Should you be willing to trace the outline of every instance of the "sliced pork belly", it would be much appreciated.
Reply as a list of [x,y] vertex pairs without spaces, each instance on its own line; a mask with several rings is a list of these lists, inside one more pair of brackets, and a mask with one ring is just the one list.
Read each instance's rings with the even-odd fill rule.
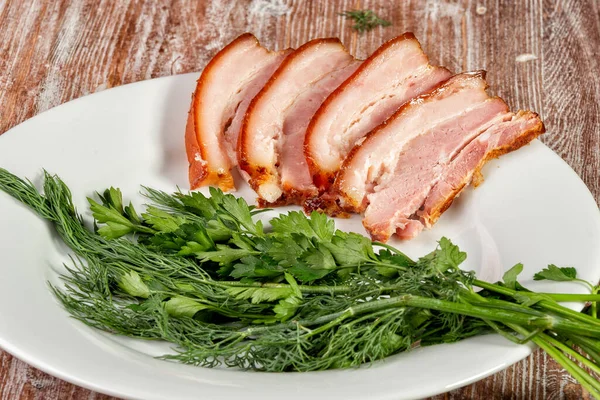
[[192,190],[205,185],[216,185],[225,190],[233,190],[234,186],[231,170],[237,163],[236,146],[243,118],[250,102],[262,88],[290,51],[273,52],[263,48],[252,34],[246,33],[237,38],[224,48],[211,60],[202,73],[197,83],[188,117],[185,137],[187,154],[189,165],[189,181]]
[[496,124],[472,141],[453,159],[444,172],[441,178],[433,187],[423,205],[418,213],[421,223],[427,227],[431,227],[452,202],[468,184],[472,182],[477,186],[481,180],[480,170],[487,161],[518,149],[527,144],[545,131],[544,125],[537,114],[530,111],[520,111],[509,120]]
[[396,232],[401,239],[414,238],[424,227],[419,221],[412,218],[424,202],[428,194],[443,172],[449,160],[474,138],[486,129],[492,121],[500,121],[509,110],[501,99],[489,99],[489,100],[434,127],[429,131],[412,139],[404,147],[393,173],[381,180],[373,192],[367,196],[368,205],[364,214],[363,225],[375,240],[385,241]]
[[[485,90],[487,86],[482,72],[456,75],[430,93],[421,96],[406,104],[384,124],[369,134],[363,143],[354,147],[344,164],[335,182],[335,189],[344,208],[351,211],[364,212],[363,224],[374,240],[387,241],[395,232],[401,239],[409,239],[418,234],[428,223],[419,219],[418,213],[431,193],[431,207],[423,218],[432,221],[436,212],[444,207],[440,199],[452,197],[445,186],[439,185],[440,195],[435,197],[435,186],[446,178],[450,185],[455,185],[454,174],[445,175],[448,171],[459,170],[463,154],[473,154],[469,150],[478,140],[495,147],[511,140],[501,138],[504,132],[513,132],[510,137],[521,137],[516,143],[523,145],[537,136],[526,132],[531,128],[526,124],[521,124],[521,117],[515,117],[501,99],[489,97]],[[488,138],[495,137],[502,132],[497,141]],[[516,144],[505,148],[517,148]],[[490,148],[490,154],[497,154]]]
[[305,154],[310,167],[314,182],[322,193],[330,187],[343,161],[356,142],[394,113],[400,106],[410,99],[428,91],[450,77],[451,73],[444,68],[431,66],[419,43],[412,33],[406,33],[382,45],[372,56],[365,60],[358,70],[328,97],[312,119],[305,139]]
[[355,146],[344,163],[335,183],[334,191],[339,194],[342,207],[350,212],[363,212],[367,205],[367,195],[372,193],[376,185],[394,177],[400,156],[405,153],[404,148],[411,140],[430,131],[437,126],[460,115],[468,110],[479,106],[490,99],[485,90],[487,85],[481,72],[456,75],[431,92],[420,96],[406,104],[384,124],[372,131],[362,143]]
[[338,39],[316,39],[305,44],[289,55],[266,85],[252,101],[247,111],[241,133],[238,151],[239,165],[249,183],[259,196],[260,205],[302,203],[304,199],[316,194],[303,151],[305,133],[311,118],[327,96],[355,71],[359,64],[346,50]]

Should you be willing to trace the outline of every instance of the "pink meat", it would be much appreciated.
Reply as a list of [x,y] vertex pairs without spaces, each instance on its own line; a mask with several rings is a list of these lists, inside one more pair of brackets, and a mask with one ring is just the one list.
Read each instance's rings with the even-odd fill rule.
[[421,223],[430,228],[445,210],[450,206],[454,198],[473,180],[477,186],[481,168],[489,160],[511,151],[516,150],[529,142],[544,132],[544,127],[538,115],[529,111],[520,111],[509,120],[502,122],[491,127],[466,146],[454,160],[449,164],[441,178],[431,190],[421,209],[418,213]]
[[250,184],[259,196],[261,204],[279,204],[302,203],[304,199],[316,193],[302,149],[307,126],[310,120],[325,98],[358,67],[359,63],[346,50],[338,39],[316,39],[302,46],[289,56],[249,106],[243,125],[238,152],[240,167],[244,172]]
[[326,97],[334,90],[351,74],[359,67],[361,61],[353,61],[346,66],[333,72],[316,83],[311,90],[306,91],[297,98],[284,123],[283,130],[285,137],[285,143],[281,152],[281,161],[280,165],[281,181],[284,193],[289,198],[293,196],[293,191],[307,195],[316,195],[316,190],[304,155],[303,148],[306,130],[312,117]]
[[428,59],[412,33],[407,33],[382,45],[373,55],[363,62],[359,69],[326,99],[313,118],[307,132],[304,149],[316,186],[322,191],[326,191],[331,184],[343,161],[356,142],[363,138],[367,133],[387,119],[405,102],[431,89],[450,77],[451,73],[446,69],[429,65]]
[[462,188],[477,176],[479,170],[487,160],[518,148],[528,143],[544,131],[543,125],[536,113],[528,112],[511,113],[505,103],[499,98],[490,98],[486,92],[487,86],[482,72],[458,74],[431,92],[417,98],[406,104],[387,121],[369,134],[364,142],[355,146],[346,160],[335,182],[333,193],[339,195],[338,204],[347,211],[364,212],[363,224],[374,240],[387,241],[391,235],[396,234],[402,239],[409,239],[417,235],[423,228],[431,226],[447,208]]
[[246,33],[237,38],[219,52],[209,63],[201,74],[194,94],[186,128],[186,150],[190,166],[189,171],[190,185],[192,189],[205,185],[217,185],[224,190],[234,189],[231,170],[237,163],[236,148],[242,120],[251,101],[269,79],[291,50],[272,52],[261,46],[256,38],[252,34]]
[[363,225],[375,240],[385,241],[396,232],[400,238],[408,239],[418,233],[422,228],[420,222],[412,217],[422,205],[431,189],[440,178],[452,157],[492,124],[502,120],[507,114],[507,106],[502,100],[495,98],[487,101],[427,131],[413,139],[403,147],[393,174],[375,187],[373,192],[366,197],[368,205],[364,213]]
[[365,140],[351,151],[336,179],[333,192],[338,194],[344,209],[354,212],[363,212],[367,204],[367,195],[373,192],[375,185],[383,183],[393,178],[400,158],[404,152],[404,147],[413,139],[428,132],[448,120],[460,117],[462,113],[481,105],[490,98],[485,90],[487,86],[482,73],[467,73],[454,76],[432,92],[418,97],[405,105],[384,124],[372,131]]

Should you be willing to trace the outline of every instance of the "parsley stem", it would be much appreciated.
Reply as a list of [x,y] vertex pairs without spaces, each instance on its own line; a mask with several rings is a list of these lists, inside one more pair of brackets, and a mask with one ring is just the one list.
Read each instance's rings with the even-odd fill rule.
[[[583,337],[576,334],[572,334],[568,336],[574,343],[581,347],[585,346],[585,347],[593,352],[598,353],[599,357],[595,357],[596,361],[600,363],[600,343],[589,338]],[[587,352],[591,353],[590,351]]]
[[[316,285],[312,286],[306,285],[298,285],[301,292],[305,294],[346,294],[351,292],[352,288],[346,285],[328,286]],[[241,287],[264,288],[289,288],[290,284],[269,283],[251,282],[247,283],[238,281],[222,281],[218,282],[211,282],[215,285],[225,287]]]
[[562,366],[596,399],[600,399],[600,383],[570,359],[556,347],[549,343],[541,337],[533,338],[533,342],[545,351]]
[[[563,367],[589,392],[597,399],[600,399],[600,384],[596,379],[592,377],[584,370],[567,357],[565,355],[561,350],[563,350],[562,346],[556,346],[556,344],[561,344],[557,341],[552,342],[552,338],[544,333],[540,333],[537,337],[532,337],[532,342],[541,348]],[[528,334],[527,330],[517,325],[511,324],[506,324],[520,334],[524,335]],[[580,361],[585,358],[571,349],[566,352]],[[588,359],[585,365],[591,364]]]
[[[356,289],[347,285],[298,285],[298,287],[303,294],[323,294],[338,295],[351,293]],[[238,287],[261,288],[271,288],[275,289],[280,288],[289,288],[290,284],[278,283],[245,282],[237,281],[213,281],[202,279],[196,279],[202,282],[216,286],[227,287]],[[396,290],[404,287],[404,283],[397,283],[399,284],[389,285],[374,286],[372,291],[366,292],[370,294],[384,293]],[[364,297],[362,293],[360,297]]]
[[513,295],[517,292],[513,290],[506,287],[475,279],[473,282],[473,285],[478,287],[509,296]]
[[[541,299],[537,304],[545,309],[574,319],[581,322],[591,324],[600,328],[600,320],[597,319],[590,316],[570,309],[559,304],[554,301],[545,300]],[[515,298],[516,294],[523,295],[539,296],[541,294],[532,292],[518,291],[494,284],[478,280],[474,280],[473,285],[498,293],[506,295]],[[589,297],[593,295],[585,295]]]
[[[572,349],[548,335],[539,331],[539,327],[536,331],[530,332],[525,328],[514,323],[506,323],[507,326],[523,336],[525,341],[529,339],[541,348],[567,370],[583,386],[597,399],[600,399],[600,383],[562,353],[559,349],[574,357],[585,365],[598,372],[600,368],[592,362],[579,354]],[[476,293],[472,293],[474,297],[482,298],[482,302],[490,302],[491,300],[483,297]],[[580,338],[584,341],[591,341],[587,338]],[[494,330],[499,332],[499,328]]]
[[600,366],[599,366],[590,360],[588,358],[584,357],[572,348],[559,341],[553,337],[549,335],[542,333],[540,337],[574,358],[596,373],[600,375]]
[[407,255],[396,248],[388,244],[380,242],[375,241],[374,240],[373,245],[385,248],[396,254],[404,256],[407,260],[411,260],[410,259]]
[[[466,303],[459,303],[407,294],[403,294],[392,298],[380,299],[363,303],[347,308],[346,310],[322,316],[312,320],[302,320],[295,323],[304,326],[312,326],[324,324],[328,324],[333,321],[339,322],[350,316],[398,307],[413,307],[453,313],[478,318],[487,319],[498,322],[517,324],[523,326],[528,326],[536,328],[551,329],[561,332],[577,333],[581,335],[600,338],[600,328],[590,326],[574,321],[566,320],[559,317],[546,314],[542,316],[536,316],[514,310],[497,309]],[[286,324],[279,324],[279,328],[290,328],[294,325]],[[254,328],[253,332],[258,331]]]
[[[591,306],[591,316],[597,319],[598,318],[597,301],[594,301]],[[597,286],[593,288],[592,293],[597,295],[600,289],[600,286]]]
[[549,293],[539,293],[539,295],[546,296],[551,298],[555,301],[560,302],[596,302],[600,301],[600,294],[565,294],[559,293],[561,294]]
[[586,345],[581,343],[577,343],[571,338],[570,337],[567,341],[568,344],[575,345],[582,349],[596,364],[600,364],[600,353],[592,348]]

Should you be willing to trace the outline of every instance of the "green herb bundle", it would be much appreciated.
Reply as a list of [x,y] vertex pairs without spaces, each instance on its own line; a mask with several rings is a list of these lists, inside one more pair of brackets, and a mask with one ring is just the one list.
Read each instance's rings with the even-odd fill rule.
[[[125,206],[119,189],[109,188],[89,203],[95,219],[94,231],[88,230],[73,205],[70,190],[58,177],[46,173],[43,194],[30,183],[0,168],[0,189],[32,208],[41,217],[53,223],[62,239],[74,251],[73,262],[64,278],[64,287],[50,287],[72,316],[93,327],[125,336],[173,342],[176,352],[163,358],[206,367],[221,365],[265,371],[309,371],[356,366],[419,346],[451,342],[494,331],[517,343],[534,341],[568,370],[591,394],[600,399],[600,385],[595,375],[600,372],[600,321],[597,317],[598,288],[586,282],[592,293],[587,295],[534,293],[521,286],[516,279],[523,266],[517,265],[505,274],[503,283],[479,282],[473,274],[458,268],[467,255],[443,237],[437,249],[415,261],[391,246],[373,242],[360,235],[336,230],[333,221],[317,213],[308,217],[298,211],[280,215],[264,226],[257,218],[259,211],[241,199],[212,188],[208,197],[198,193],[166,193],[144,187],[144,193],[151,204],[140,215],[131,204]],[[578,280],[575,269],[550,266],[536,275],[534,279]],[[561,306],[559,301],[588,301],[593,305],[583,314]]]

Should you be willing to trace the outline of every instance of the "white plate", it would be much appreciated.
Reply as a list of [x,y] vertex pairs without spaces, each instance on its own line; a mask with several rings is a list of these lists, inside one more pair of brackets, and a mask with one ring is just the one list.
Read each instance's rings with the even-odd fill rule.
[[[96,391],[128,398],[161,399],[281,399],[393,399],[418,398],[454,389],[490,375],[527,356],[532,350],[527,346],[517,346],[495,335],[475,338],[455,344],[420,349],[392,357],[367,368],[309,373],[258,373],[190,367],[151,358],[167,350],[169,346],[115,337],[89,328],[70,318],[54,299],[46,285],[47,280],[55,281],[66,252],[49,226],[4,193],[0,194],[0,346],[17,357],[53,375]],[[183,135],[187,109],[197,73],[128,85],[73,101],[29,120],[0,137],[0,166],[39,182],[42,167],[60,175],[72,189],[80,210],[86,209],[85,196],[111,185],[121,187],[128,198],[137,197],[140,183],[168,190],[187,187]],[[600,276],[600,217],[597,205],[584,184],[562,160],[536,140],[532,145],[490,163],[483,172],[487,179],[479,189],[466,191],[432,230],[398,246],[412,256],[422,255],[434,248],[436,240],[445,234],[469,253],[465,268],[478,270],[480,277],[495,281],[508,268],[518,262],[525,263],[524,283],[537,290],[564,292],[585,292],[578,284],[534,283],[529,281],[533,273],[550,263],[575,266],[584,279],[597,281]],[[364,232],[358,219],[336,221],[339,228]],[[252,200],[252,194],[247,187],[238,193]]]

